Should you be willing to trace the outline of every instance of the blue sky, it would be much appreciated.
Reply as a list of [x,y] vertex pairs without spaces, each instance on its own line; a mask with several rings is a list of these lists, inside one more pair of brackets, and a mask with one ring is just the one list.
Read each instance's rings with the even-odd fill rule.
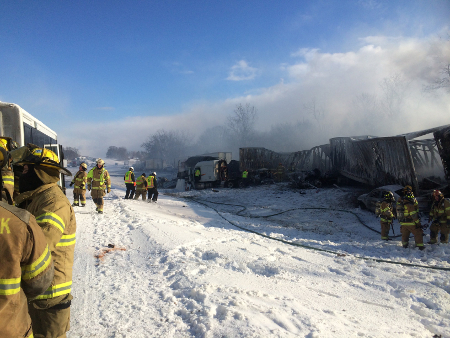
[[[438,38],[445,44],[450,22],[450,0],[414,1],[379,1],[375,0],[333,1],[179,1],[1,1],[0,58],[0,100],[17,103],[57,132],[67,145],[103,152],[105,145],[98,146],[100,137],[106,143],[115,141],[135,150],[157,128],[188,128],[192,132],[201,132],[197,115],[206,118],[202,128],[212,127],[218,117],[232,113],[234,105],[240,102],[254,104],[261,113],[259,128],[268,128],[273,122],[264,114],[271,114],[263,103],[277,101],[277,107],[285,111],[284,119],[299,119],[297,106],[305,106],[305,97],[302,102],[294,100],[303,90],[298,86],[312,80],[297,70],[319,64],[330,76],[334,69],[323,64],[327,58],[351,57],[351,53],[364,54],[363,48],[368,45],[383,48],[386,59],[398,54],[399,46],[414,43],[416,48],[423,50],[422,44]],[[319,97],[334,90],[318,83],[310,84],[318,91],[309,95],[324,102],[333,101],[331,93],[326,99]],[[95,128],[112,130],[114,138],[108,133],[95,133]],[[274,93],[271,99],[264,96],[280,91],[286,94],[281,98]],[[197,120],[197,125],[182,122],[190,120],[190,116]],[[136,131],[141,135],[139,140],[130,141]],[[442,107],[448,107],[446,100]]]

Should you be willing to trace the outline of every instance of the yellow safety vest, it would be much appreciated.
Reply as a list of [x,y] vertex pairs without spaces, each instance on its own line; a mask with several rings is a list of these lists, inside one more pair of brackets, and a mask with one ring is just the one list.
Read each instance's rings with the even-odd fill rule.
[[147,180],[148,184],[148,188],[154,188],[154,181],[155,177],[153,176],[149,176]]
[[131,171],[127,171],[125,175],[125,183],[133,183],[133,181],[131,177],[131,173],[132,173]]

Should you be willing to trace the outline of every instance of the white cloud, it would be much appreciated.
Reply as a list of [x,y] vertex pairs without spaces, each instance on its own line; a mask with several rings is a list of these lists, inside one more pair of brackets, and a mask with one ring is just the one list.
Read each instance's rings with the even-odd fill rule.
[[251,80],[255,78],[257,71],[257,69],[248,65],[248,64],[245,60],[241,60],[231,67],[231,68],[229,76],[228,75],[227,80],[236,81]]
[[[254,105],[258,112],[257,129],[268,130],[271,125],[309,120],[317,127],[308,144],[299,145],[299,150],[326,143],[333,137],[371,134],[381,136],[395,135],[411,131],[420,130],[450,123],[450,94],[438,91],[431,95],[424,93],[423,86],[438,73],[439,65],[450,53],[450,41],[433,37],[421,39],[409,39],[378,37],[369,37],[358,50],[339,53],[324,53],[311,49],[299,51],[299,55],[308,56],[298,62],[280,65],[280,77],[285,80],[269,88],[255,88],[250,95],[229,98],[224,101],[192,103],[176,116],[128,117],[119,121],[111,121],[98,128],[94,125],[70,126],[62,134],[67,140],[66,145],[77,145],[83,153],[94,156],[104,155],[109,145],[124,146],[131,150],[138,150],[147,137],[159,129],[189,131],[194,138],[210,127],[225,124],[227,118],[239,103]],[[254,76],[255,72],[245,61],[239,61],[229,77],[242,79]],[[313,101],[323,113],[323,117],[319,122],[314,116],[310,108]],[[397,93],[392,102],[387,102],[389,91]]]

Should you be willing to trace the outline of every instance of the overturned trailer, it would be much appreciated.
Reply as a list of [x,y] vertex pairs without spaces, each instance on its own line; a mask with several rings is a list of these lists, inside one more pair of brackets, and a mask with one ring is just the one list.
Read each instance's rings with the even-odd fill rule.
[[319,169],[322,173],[331,170],[332,166],[330,154],[330,144],[317,146],[309,150],[300,151],[291,153],[280,153],[259,147],[240,148],[240,166],[241,170],[245,169],[250,170],[257,170],[263,168],[275,171],[280,163],[288,170],[293,172],[298,171],[307,171],[315,169]]
[[[380,137],[368,136],[331,138],[329,144],[315,147],[309,150],[290,153],[279,153],[263,148],[240,148],[240,167],[252,170],[263,168],[274,170],[281,163],[287,171],[296,172],[318,169],[323,173],[329,171],[334,171],[347,178],[373,186],[379,186],[391,184],[412,185],[415,192],[419,191],[419,181],[430,176],[439,180],[443,175],[443,169],[446,170],[447,181],[449,181],[450,157],[450,125],[439,127],[391,137]],[[434,132],[434,139],[415,139]]]

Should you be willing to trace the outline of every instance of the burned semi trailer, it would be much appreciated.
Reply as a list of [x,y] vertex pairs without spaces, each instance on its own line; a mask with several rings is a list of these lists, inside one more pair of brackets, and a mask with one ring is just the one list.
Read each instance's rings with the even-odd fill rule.
[[[323,173],[328,172],[335,172],[352,180],[372,186],[380,186],[392,184],[411,185],[416,193],[420,190],[420,182],[427,177],[432,177],[436,185],[440,185],[440,178],[443,174],[443,168],[448,182],[449,179],[450,161],[450,125],[389,137],[362,136],[358,137],[339,137],[330,139],[330,144],[318,146],[308,150],[290,153],[279,153],[263,148],[240,148],[240,166],[249,170],[255,170],[265,168],[276,171],[280,163],[290,172],[299,172],[317,169]],[[434,139],[416,139],[431,133],[434,133]]]
[[450,186],[450,126],[437,131],[433,133],[436,144],[439,154],[441,158],[446,180]]
[[276,171],[280,163],[289,171],[293,172],[304,171],[308,171],[318,169],[323,173],[332,169],[332,165],[330,155],[330,144],[325,145],[317,146],[309,150],[300,151],[291,153],[280,153],[264,148],[248,147],[250,148],[240,148],[240,169],[255,170],[266,168],[270,170]]
[[403,135],[398,137],[377,138],[365,137],[365,139],[359,138],[344,137],[334,138],[330,140],[332,162],[339,174],[356,181],[373,186],[379,186],[395,184],[406,185],[411,185],[415,191],[418,191],[418,182],[412,158],[407,140]]

